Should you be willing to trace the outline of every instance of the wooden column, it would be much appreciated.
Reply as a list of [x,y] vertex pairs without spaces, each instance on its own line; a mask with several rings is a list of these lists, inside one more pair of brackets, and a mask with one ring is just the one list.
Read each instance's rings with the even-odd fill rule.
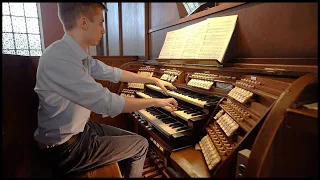
[[[104,13],[104,17],[105,21],[104,26],[105,24],[105,32],[104,36],[105,42],[104,41],[105,45],[105,49],[102,51],[104,51],[104,55],[109,56],[109,51],[108,36],[108,20],[107,11],[109,10],[105,10]],[[106,3],[106,7],[108,6],[107,3],[108,2],[104,2]]]
[[150,59],[149,46],[150,45],[149,41],[149,37],[150,21],[150,3],[146,2],[144,3],[145,5],[145,60],[146,60]]
[[118,2],[118,10],[119,26],[119,50],[120,56],[123,56],[123,39],[122,24],[122,6],[121,2]]

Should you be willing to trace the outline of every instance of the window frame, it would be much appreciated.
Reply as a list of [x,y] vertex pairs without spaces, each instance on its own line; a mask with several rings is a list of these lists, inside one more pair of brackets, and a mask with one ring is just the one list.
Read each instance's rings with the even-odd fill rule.
[[[8,3],[9,14],[2,14],[2,17],[7,16],[11,19],[10,20],[12,30],[9,32],[2,32],[2,37],[4,34],[5,33],[12,34],[13,39],[14,47],[13,49],[2,48],[2,54],[8,54],[24,56],[33,56],[35,55],[31,55],[31,51],[34,50],[40,50],[42,55],[44,49],[44,41],[43,34],[42,21],[41,14],[40,3],[36,2],[34,2],[36,6],[37,12],[38,17],[27,17],[25,14],[26,11],[24,3],[28,3],[30,2],[18,2],[21,3],[23,6],[23,15],[20,16],[16,15],[12,15],[10,5],[9,3],[16,3],[14,2],[1,2],[4,3]],[[13,25],[13,18],[16,17],[20,17],[24,18],[25,28],[26,26],[26,32],[14,32]],[[27,27],[27,18],[32,18],[37,19],[38,23],[39,31],[39,33],[29,33]],[[28,48],[20,49],[17,48],[16,40],[15,39],[15,35],[18,35],[16,34],[21,34],[26,35],[27,40]],[[40,49],[35,49],[30,47],[29,35],[39,35],[40,37]],[[28,51],[28,55],[21,55],[16,52],[20,50],[22,51],[24,50]],[[15,53],[3,53],[4,50],[10,51],[11,50],[15,51]]]

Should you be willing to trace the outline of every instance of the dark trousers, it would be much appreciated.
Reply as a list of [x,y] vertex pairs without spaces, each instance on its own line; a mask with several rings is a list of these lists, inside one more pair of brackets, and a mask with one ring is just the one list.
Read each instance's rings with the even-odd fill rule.
[[86,125],[83,132],[79,134],[77,138],[74,142],[61,145],[47,150],[53,162],[54,175],[62,176],[71,176],[75,173],[83,172],[97,168],[111,163],[118,162],[120,168],[125,177],[142,177],[143,167],[147,152],[148,147],[148,143],[147,139],[137,134],[114,127],[89,121]]

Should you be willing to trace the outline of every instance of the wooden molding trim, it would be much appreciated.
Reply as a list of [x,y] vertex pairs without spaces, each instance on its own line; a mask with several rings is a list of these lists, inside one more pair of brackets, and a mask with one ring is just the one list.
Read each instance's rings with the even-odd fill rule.
[[106,54],[104,55],[109,56],[109,46],[108,31],[108,19],[107,12],[104,12],[105,22],[104,21],[105,29],[105,34],[102,36],[105,36],[105,52]]
[[158,26],[158,27],[153,28],[149,30],[149,33],[151,33],[167,28],[180,24],[193,20],[203,17],[228,9],[245,4],[245,2],[239,2],[241,3],[236,2],[238,3],[230,3],[222,4],[206,10],[200,12],[189,16],[181,19],[177,22],[174,22]]
[[120,56],[123,56],[123,39],[122,24],[122,3],[120,2],[118,2],[118,12],[119,28],[119,52]]
[[145,58],[147,61],[150,57],[149,48],[149,37],[150,39],[148,31],[150,27],[150,4],[149,2],[145,2],[144,4],[145,14]]
[[139,58],[136,56],[91,56],[95,59],[99,59],[97,60],[104,59],[109,59],[113,61],[126,60],[136,60]]
[[177,2],[176,5],[177,5],[177,9],[179,14],[179,17],[182,18],[186,17],[188,14],[182,2]]

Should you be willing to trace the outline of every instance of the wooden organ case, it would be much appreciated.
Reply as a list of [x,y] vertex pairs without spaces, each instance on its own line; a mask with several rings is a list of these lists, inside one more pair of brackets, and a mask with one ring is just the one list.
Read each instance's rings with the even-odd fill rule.
[[[290,65],[285,65],[287,69],[280,70],[242,68],[233,66],[221,67],[182,66],[169,63],[175,60],[158,60],[169,64],[159,65],[147,65],[140,62],[126,66],[122,69],[140,73],[145,71],[150,73],[144,73],[173,83],[178,90],[169,90],[167,95],[162,94],[157,86],[151,84],[129,88],[127,83],[121,83],[118,93],[124,96],[143,98],[157,98],[174,97],[179,103],[178,109],[170,114],[166,108],[158,108],[152,107],[132,113],[132,117],[135,125],[135,131],[150,140],[150,151],[145,166],[145,177],[228,177],[234,177],[236,162],[237,152],[243,149],[251,149],[265,119],[273,111],[274,105],[284,100],[288,90],[304,79],[309,79],[300,88],[304,89],[318,75],[314,72],[290,71]],[[315,100],[305,96],[304,102],[311,102]],[[201,151],[196,150],[195,144],[199,144]],[[315,61],[315,59],[308,59],[308,61]],[[314,71],[315,67],[308,70]],[[305,78],[309,76],[314,78]]]
[[[246,176],[250,177],[301,176],[307,176],[306,172],[313,176],[317,167],[317,162],[311,158],[315,153],[316,143],[307,144],[306,139],[317,140],[317,128],[311,126],[317,125],[317,110],[307,110],[301,105],[317,102],[315,98],[307,94],[313,93],[317,95],[317,59],[314,55],[296,57],[298,53],[293,58],[281,57],[265,54],[260,58],[240,58],[233,54],[235,46],[245,44],[245,40],[238,37],[242,35],[238,25],[233,35],[222,66],[213,66],[209,60],[199,59],[157,59],[156,63],[140,61],[122,66],[122,69],[148,76],[152,76],[170,82],[177,87],[177,90],[169,90],[167,95],[162,94],[160,88],[152,84],[136,85],[121,83],[117,94],[124,96],[140,98],[159,98],[174,97],[179,103],[177,111],[169,112],[167,107],[159,108],[152,107],[135,112],[131,114],[134,125],[135,132],[147,138],[150,144],[149,151],[145,164],[143,176],[148,178],[159,177],[235,177],[238,152],[244,149],[252,150],[245,169],[239,177]],[[304,144],[307,148],[292,148],[299,145],[293,140],[286,140],[293,134],[298,137],[297,132],[304,133],[297,141]],[[296,154],[299,153],[298,164],[292,165]],[[247,25],[242,21],[242,29],[246,29]],[[287,170],[281,170],[283,165],[288,166]],[[304,160],[304,155],[311,153],[308,158]],[[300,169],[300,173],[293,173],[296,169]],[[239,10],[239,17],[245,13]],[[256,7],[248,5],[248,9]],[[268,26],[262,22],[260,26]],[[305,32],[307,28],[300,30]],[[277,167],[278,171],[273,168]]]

